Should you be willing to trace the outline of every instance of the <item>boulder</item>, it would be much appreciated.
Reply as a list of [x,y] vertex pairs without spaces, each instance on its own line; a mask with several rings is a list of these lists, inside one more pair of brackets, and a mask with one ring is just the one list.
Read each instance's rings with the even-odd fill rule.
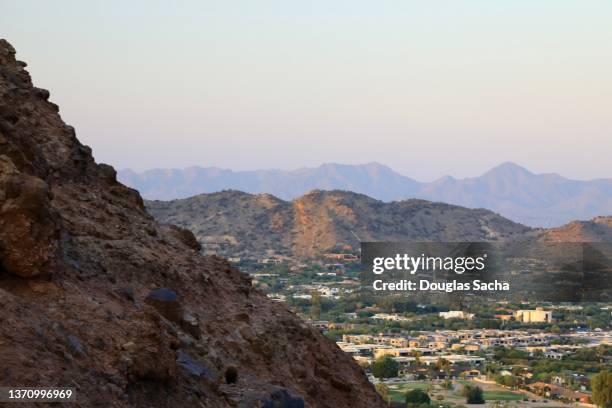
[[150,292],[145,299],[146,303],[152,306],[163,316],[169,320],[176,323],[181,323],[183,316],[183,308],[182,308],[179,296],[173,291],[167,288],[159,288]]
[[202,250],[201,244],[197,240],[193,233],[190,230],[171,224],[168,227],[170,234],[172,235],[185,245],[190,248],[196,251]]
[[12,161],[6,156],[0,155],[0,266],[8,272],[22,277],[27,278],[51,272],[51,267],[59,247],[59,230],[55,215],[50,207],[48,185],[41,179],[18,171]]
[[192,358],[188,353],[183,350],[179,350],[177,354],[177,359],[176,361],[179,366],[189,374],[193,376],[205,378],[210,380],[214,379],[214,374],[201,363]]

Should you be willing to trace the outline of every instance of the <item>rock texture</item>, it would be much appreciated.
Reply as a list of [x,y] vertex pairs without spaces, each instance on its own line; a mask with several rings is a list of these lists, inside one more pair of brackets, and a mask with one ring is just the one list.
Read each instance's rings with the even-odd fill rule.
[[306,258],[315,257],[340,245],[347,244],[358,249],[360,241],[404,241],[408,240],[427,241],[498,241],[529,233],[532,229],[508,220],[488,210],[467,208],[421,200],[409,200],[386,203],[360,194],[343,191],[323,191],[315,190],[291,202],[287,202],[268,194],[253,195],[236,191],[226,191],[218,193],[200,195],[186,199],[169,201],[147,201],[146,206],[153,215],[161,221],[176,224],[191,230],[201,242],[228,242],[229,255],[262,255],[272,248],[281,254]]
[[[53,259],[57,255],[59,231],[56,215],[50,207],[50,196],[47,183],[40,178],[29,174],[20,172],[8,156],[2,155],[0,161],[0,251],[3,260],[2,265],[7,271],[22,277],[31,277],[44,273],[52,268]],[[9,142],[4,142],[5,147]]]
[[[0,321],[1,385],[76,387],[79,405],[96,407],[165,406],[221,407],[230,406],[264,406],[369,407],[384,406],[360,368],[330,341],[306,325],[283,306],[270,301],[253,289],[247,276],[234,269],[223,259],[198,256],[196,240],[184,230],[158,224],[145,210],[138,193],[118,183],[112,167],[94,162],[90,149],[77,141],[74,129],[61,121],[57,106],[48,101],[50,92],[33,87],[24,63],[16,61],[13,46],[0,39]],[[238,369],[237,383],[225,384],[223,372],[230,366]]]

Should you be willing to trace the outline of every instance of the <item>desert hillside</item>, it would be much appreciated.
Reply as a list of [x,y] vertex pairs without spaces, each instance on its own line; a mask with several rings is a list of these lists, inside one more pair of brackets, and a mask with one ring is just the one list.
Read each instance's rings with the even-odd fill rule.
[[74,129],[63,122],[58,113],[58,106],[48,101],[50,92],[33,86],[24,63],[16,60],[14,48],[0,39],[0,321],[1,385],[76,387],[79,405],[91,407],[181,407],[270,406],[363,407],[384,406],[359,366],[322,335],[305,324],[282,305],[272,302],[253,289],[249,278],[220,258],[202,258],[192,234],[182,229],[158,224],[145,210],[139,194],[117,182],[113,167],[95,162],[89,149],[77,140]]
[[560,227],[544,230],[539,237],[541,241],[550,242],[612,242],[612,216],[600,216],[587,221],[574,221]]
[[361,241],[497,241],[528,233],[532,229],[508,220],[488,210],[467,208],[421,200],[409,200],[386,203],[360,194],[343,191],[323,191],[315,190],[292,201],[285,201],[267,194],[255,195],[234,191],[198,195],[187,199],[168,201],[147,201],[146,205],[149,211],[161,221],[178,225],[193,231],[200,242],[227,242],[234,254],[262,254],[271,248],[280,254],[301,257],[312,257],[347,246],[357,249]]

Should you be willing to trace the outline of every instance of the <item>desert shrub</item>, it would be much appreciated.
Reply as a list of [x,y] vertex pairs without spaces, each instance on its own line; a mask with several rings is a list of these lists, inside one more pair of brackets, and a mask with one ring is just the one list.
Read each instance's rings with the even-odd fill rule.
[[238,376],[238,371],[236,367],[232,366],[229,366],[225,371],[225,375],[224,373],[226,383],[229,384],[234,384],[237,382]]

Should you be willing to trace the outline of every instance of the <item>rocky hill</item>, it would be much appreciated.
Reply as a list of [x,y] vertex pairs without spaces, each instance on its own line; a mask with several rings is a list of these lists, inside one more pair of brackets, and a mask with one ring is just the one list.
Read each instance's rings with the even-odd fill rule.
[[[346,251],[356,254],[361,241],[425,242],[497,242],[492,251],[502,257],[498,261],[506,264],[494,271],[498,279],[512,282],[516,294],[528,294],[533,299],[545,299],[553,301],[578,301],[582,299],[609,299],[612,292],[608,284],[612,271],[610,261],[612,257],[612,217],[598,217],[590,221],[576,221],[555,229],[533,229],[517,224],[487,210],[474,210],[456,206],[419,200],[410,200],[386,203],[355,193],[340,191],[313,191],[291,202],[284,201],[269,195],[253,195],[236,191],[227,191],[167,202],[154,201],[145,203],[151,213],[164,222],[175,223],[193,231],[204,249],[246,259],[284,256],[300,259],[315,259]],[[525,267],[524,263],[534,259],[541,260],[537,268]],[[604,244],[575,245],[588,242]]]
[[480,176],[461,179],[446,176],[432,182],[419,182],[404,176],[381,164],[347,165],[328,163],[315,168],[303,168],[291,171],[277,170],[233,171],[227,169],[194,167],[183,169],[153,169],[139,174],[127,169],[119,172],[119,179],[127,185],[137,189],[147,199],[170,200],[190,197],[198,194],[233,189],[250,193],[269,193],[285,200],[293,200],[313,189],[354,191],[384,201],[401,200],[415,198],[458,205],[470,208],[486,208],[517,222],[534,227],[556,227],[575,219],[588,219],[595,216],[612,214],[612,179],[603,179],[584,181],[568,179],[556,174],[535,174],[515,164],[507,162],[493,168]]
[[13,46],[0,39],[0,321],[1,385],[76,387],[79,406],[97,407],[185,407],[266,406],[367,407],[384,406],[360,368],[330,341],[298,319],[282,305],[271,302],[252,288],[249,278],[222,259],[201,257],[192,234],[182,229],[158,224],[145,210],[139,194],[116,181],[114,168],[94,161],[90,149],[77,141],[74,129],[62,122],[56,105],[48,101],[50,92],[33,86],[23,63],[16,60]]
[[261,255],[272,248],[279,254],[301,257],[313,257],[346,244],[358,249],[360,241],[484,241],[504,240],[517,235],[528,233],[532,229],[508,220],[488,210],[466,208],[414,199],[387,203],[359,194],[343,191],[323,191],[315,190],[290,202],[266,194],[254,195],[236,191],[205,194],[182,200],[145,202],[148,210],[161,221],[178,225],[193,231],[200,243],[215,242],[227,243],[232,254],[238,255],[253,254]]
[[588,221],[574,221],[560,227],[546,230],[541,233],[539,237],[540,241],[547,242],[603,242],[612,243],[612,216],[600,216]]

